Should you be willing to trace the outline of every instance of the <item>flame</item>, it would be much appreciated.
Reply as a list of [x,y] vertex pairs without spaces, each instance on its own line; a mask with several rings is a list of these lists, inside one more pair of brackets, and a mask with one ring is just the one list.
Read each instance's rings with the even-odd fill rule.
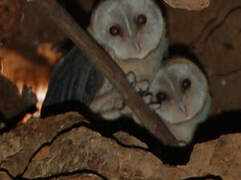
[[48,89],[48,85],[50,78],[52,66],[52,64],[50,65],[42,64],[36,61],[27,58],[22,55],[16,51],[2,47],[0,47],[1,72],[2,74],[16,86],[20,94],[21,95],[22,95],[23,89],[26,87],[31,89],[32,91],[36,96],[37,101],[36,105],[37,111],[30,116],[28,114],[24,117],[22,122],[26,122],[29,118],[33,116],[35,117],[39,117],[42,105]]

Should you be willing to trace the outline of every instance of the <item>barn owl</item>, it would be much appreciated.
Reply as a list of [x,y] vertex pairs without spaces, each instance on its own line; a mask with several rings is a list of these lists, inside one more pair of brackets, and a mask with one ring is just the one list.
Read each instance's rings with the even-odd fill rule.
[[[94,39],[110,54],[113,59],[126,74],[133,72],[137,81],[151,81],[160,67],[163,56],[166,51],[167,47],[166,32],[164,20],[160,8],[151,0],[106,0],[99,4],[99,5],[93,13],[91,18],[91,22],[88,30]],[[110,109],[106,106],[114,106],[121,107],[120,97],[114,91],[111,84],[105,79],[104,85],[97,94],[97,97],[89,107],[96,112],[103,112],[104,109]]]
[[[177,58],[172,60],[158,71],[150,85],[148,82],[142,81],[137,82],[135,79],[134,74],[129,74],[129,80],[135,87],[137,91],[145,92],[144,100],[154,112],[158,114],[178,141],[178,146],[184,146],[191,142],[196,128],[197,128],[198,124],[204,122],[208,115],[211,102],[211,97],[209,93],[209,89],[206,77],[195,64],[188,60],[183,58]],[[134,116],[129,108],[122,106],[124,107],[109,109],[105,109],[102,114],[105,119],[111,120],[126,115],[132,116],[136,123],[141,124],[137,117]]]
[[196,128],[198,124],[204,122],[208,115],[210,107],[211,101],[211,97],[209,92],[209,88],[207,80],[205,76],[197,66],[190,61],[184,58],[177,58],[172,60],[164,67],[159,70],[154,79],[150,84],[149,91],[152,95],[152,101],[150,106],[162,119],[169,129],[173,134],[179,142],[179,146],[183,146],[191,142]]

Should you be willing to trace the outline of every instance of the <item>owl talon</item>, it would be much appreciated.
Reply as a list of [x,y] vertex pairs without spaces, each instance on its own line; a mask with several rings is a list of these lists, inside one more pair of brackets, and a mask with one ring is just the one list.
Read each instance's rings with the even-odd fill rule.
[[129,72],[127,75],[127,78],[130,84],[134,86],[135,86],[136,82],[136,77],[134,73],[133,72]]
[[144,80],[137,82],[135,87],[137,92],[141,91],[142,92],[147,92],[149,88],[150,83],[148,82],[150,81]]
[[150,106],[149,107],[154,110],[156,110],[160,108],[160,104],[150,104]]
[[114,120],[119,118],[123,115],[122,114],[119,110],[113,110],[115,109],[108,111],[100,113],[101,117],[105,119],[106,120]]
[[145,96],[144,95],[143,99],[146,104],[150,104],[152,101],[152,96],[153,95],[149,94]]

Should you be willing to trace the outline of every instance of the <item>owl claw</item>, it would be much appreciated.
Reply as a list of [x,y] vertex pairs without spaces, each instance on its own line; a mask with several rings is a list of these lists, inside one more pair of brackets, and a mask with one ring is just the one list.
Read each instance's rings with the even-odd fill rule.
[[142,92],[147,92],[149,88],[149,86],[150,84],[148,80],[143,80],[138,82],[137,82],[135,87],[137,92],[141,91]]
[[100,113],[102,118],[104,118],[106,120],[114,120],[122,116],[121,112],[117,110],[113,110],[115,109],[108,111]]
[[130,84],[131,83],[134,87],[136,83],[136,77],[134,73],[133,72],[129,72],[127,75],[127,78]]
[[144,101],[146,104],[150,104],[152,100],[152,96],[153,95],[150,94],[146,95],[144,98],[143,96]]
[[160,104],[151,104],[150,107],[151,109],[156,110],[160,108]]

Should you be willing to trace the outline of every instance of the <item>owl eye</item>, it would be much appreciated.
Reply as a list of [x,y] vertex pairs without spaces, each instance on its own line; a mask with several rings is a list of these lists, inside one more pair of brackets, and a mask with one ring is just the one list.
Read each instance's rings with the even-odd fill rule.
[[184,79],[182,82],[182,89],[185,91],[191,87],[191,81],[188,79]]
[[142,14],[138,16],[136,20],[137,22],[137,24],[142,25],[144,25],[147,21],[147,17],[144,15]]
[[168,97],[166,93],[162,92],[159,92],[156,96],[156,98],[159,104],[160,104],[164,101],[167,100]]
[[116,36],[120,34],[121,30],[121,29],[118,25],[114,25],[110,27],[109,31],[112,36]]

